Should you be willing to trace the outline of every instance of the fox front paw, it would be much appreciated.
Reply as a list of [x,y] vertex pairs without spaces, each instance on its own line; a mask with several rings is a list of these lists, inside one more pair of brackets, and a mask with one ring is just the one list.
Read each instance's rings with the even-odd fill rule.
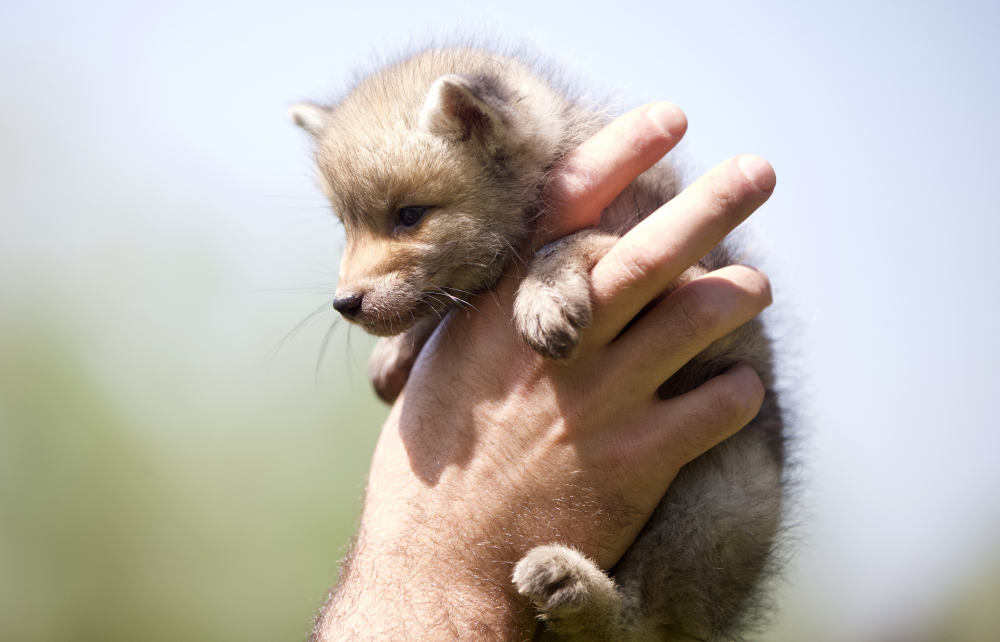
[[533,349],[547,359],[566,361],[574,356],[580,342],[582,331],[591,325],[591,308],[588,275],[566,270],[556,278],[546,278],[542,275],[529,273],[522,282],[517,294],[514,307],[515,324],[522,339]]

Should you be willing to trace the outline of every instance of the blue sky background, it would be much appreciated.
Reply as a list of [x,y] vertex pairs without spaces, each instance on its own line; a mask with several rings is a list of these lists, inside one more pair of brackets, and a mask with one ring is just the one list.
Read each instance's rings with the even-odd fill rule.
[[[334,284],[342,236],[313,184],[307,140],[287,122],[286,108],[300,99],[330,99],[378,55],[455,31],[497,34],[505,42],[527,42],[571,71],[596,97],[613,96],[622,110],[652,100],[673,100],[691,122],[681,156],[694,175],[731,156],[752,151],[773,162],[778,189],[751,224],[776,291],[774,318],[786,345],[803,424],[803,539],[775,635],[808,629],[812,640],[922,639],[970,586],[1000,571],[1000,388],[997,261],[1000,118],[1000,4],[983,2],[505,3],[179,2],[164,4],[129,2],[6,2],[0,8],[0,339],[10,369],[0,388],[0,526],[0,603],[0,630],[23,639],[57,639],[80,626],[72,609],[60,611],[67,623],[35,628],[14,611],[48,615],[87,574],[118,574],[101,580],[111,593],[154,584],[143,547],[119,566],[76,567],[80,554],[56,536],[64,523],[91,530],[97,547],[105,530],[154,523],[147,535],[123,534],[124,541],[147,541],[176,585],[160,597],[212,639],[227,639],[227,616],[284,609],[267,635],[300,638],[350,532],[365,468],[384,411],[370,395],[362,371],[371,340],[338,329],[316,380],[313,367],[332,312],[274,350]],[[66,438],[94,444],[55,374],[31,384],[11,355],[65,362],[121,427],[114,438],[147,454],[155,475],[122,467],[108,512],[89,509],[104,491],[63,502],[65,488],[105,471],[103,455],[64,446]],[[63,547],[67,568],[42,570],[48,547]],[[126,640],[154,617],[137,616],[120,630]],[[95,604],[92,617],[114,619],[114,607]],[[37,408],[20,405],[29,390],[42,400]],[[60,483],[47,471],[77,471]],[[146,609],[139,589],[133,611]],[[204,571],[196,592],[188,580]]]

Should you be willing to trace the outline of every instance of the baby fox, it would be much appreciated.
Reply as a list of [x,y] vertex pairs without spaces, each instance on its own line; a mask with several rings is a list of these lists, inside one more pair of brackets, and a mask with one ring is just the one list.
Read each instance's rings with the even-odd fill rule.
[[[378,394],[389,403],[400,393],[419,350],[449,307],[495,284],[507,265],[529,246],[534,224],[543,208],[542,192],[558,160],[605,125],[606,116],[568,97],[549,76],[518,59],[472,48],[429,49],[369,75],[333,107],[301,103],[290,110],[294,121],[314,137],[320,184],[345,228],[346,242],[334,307],[350,321],[381,338],[368,369]],[[567,641],[737,640],[761,615],[761,585],[771,565],[782,512],[785,453],[782,416],[774,386],[770,344],[758,319],[711,345],[660,387],[658,394],[664,399],[685,393],[740,361],[754,365],[767,391],[761,412],[747,427],[683,468],[638,538],[608,576],[579,552],[561,545],[538,546],[517,563],[513,578],[516,588],[534,601],[546,626],[544,635]],[[679,182],[673,167],[662,161],[635,180],[603,213],[600,226],[553,242],[533,255],[515,298],[515,324],[524,341],[545,358],[570,361],[591,318],[589,271],[620,236],[679,192]],[[725,246],[721,244],[670,288],[733,262]]]

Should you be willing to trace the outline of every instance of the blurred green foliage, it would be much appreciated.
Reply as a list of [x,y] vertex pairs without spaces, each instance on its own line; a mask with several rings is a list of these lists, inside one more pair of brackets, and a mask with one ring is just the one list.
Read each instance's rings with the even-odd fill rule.
[[[218,432],[213,425],[185,426],[181,440],[142,430],[125,416],[71,343],[45,324],[36,321],[0,328],[0,640],[26,642],[59,641],[298,640],[305,638],[312,614],[336,575],[336,563],[354,527],[365,472],[384,410],[365,396],[337,409],[338,395],[316,396],[327,417],[288,405],[286,420],[298,428],[281,437],[272,426],[245,426],[247,435],[268,434],[270,438],[206,438]],[[336,430],[337,425],[356,426],[357,430]]]

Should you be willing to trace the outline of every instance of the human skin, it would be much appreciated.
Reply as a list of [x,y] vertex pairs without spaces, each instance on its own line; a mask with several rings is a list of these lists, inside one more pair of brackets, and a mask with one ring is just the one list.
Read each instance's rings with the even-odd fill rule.
[[[518,274],[512,273],[448,317],[422,351],[383,428],[371,466],[361,522],[348,560],[316,623],[312,640],[529,640],[537,627],[532,607],[510,582],[514,564],[532,547],[553,542],[572,545],[608,569],[624,554],[682,466],[746,425],[758,412],[765,391],[754,370],[740,364],[681,397],[660,401],[656,388],[699,351],[760,313],[772,301],[767,277],[749,266],[732,266],[711,273],[674,291],[623,332],[628,322],[769,197],[775,185],[774,171],[764,159],[747,155],[724,161],[624,236],[592,270],[593,326],[584,333],[577,357],[567,364],[546,361],[521,342],[510,319]],[[653,103],[622,116],[567,157],[547,193],[551,208],[541,227],[540,244],[597,223],[601,212],[622,189],[675,145],[687,129],[684,114],[671,104]]]

